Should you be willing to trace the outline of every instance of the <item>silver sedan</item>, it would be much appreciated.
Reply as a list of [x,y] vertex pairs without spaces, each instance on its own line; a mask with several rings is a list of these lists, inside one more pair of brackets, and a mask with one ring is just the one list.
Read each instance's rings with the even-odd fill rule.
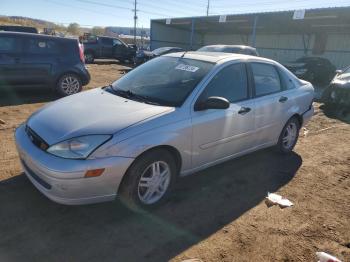
[[264,148],[273,146],[282,153],[288,153],[292,151],[298,139],[299,130],[313,115],[314,88],[310,83],[300,80],[277,62],[259,57],[220,53],[187,52],[166,55],[152,60],[133,70],[109,86],[88,91],[61,99],[47,105],[35,113],[15,131],[15,136],[19,155],[26,175],[36,188],[53,201],[65,204],[84,204],[112,200],[119,196],[130,204],[145,207],[149,207],[159,204],[167,198],[178,176],[185,176],[227,160]]

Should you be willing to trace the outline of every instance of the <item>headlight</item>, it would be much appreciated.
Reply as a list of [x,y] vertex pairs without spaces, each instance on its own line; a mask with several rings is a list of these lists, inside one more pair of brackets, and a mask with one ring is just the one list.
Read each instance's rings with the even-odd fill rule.
[[47,150],[47,152],[59,157],[73,159],[84,159],[88,157],[91,153],[104,143],[112,137],[109,135],[89,135],[87,136],[83,136],[70,139],[56,144],[51,146]]
[[305,68],[301,69],[299,69],[295,71],[295,74],[300,75],[301,75],[307,72],[307,69]]

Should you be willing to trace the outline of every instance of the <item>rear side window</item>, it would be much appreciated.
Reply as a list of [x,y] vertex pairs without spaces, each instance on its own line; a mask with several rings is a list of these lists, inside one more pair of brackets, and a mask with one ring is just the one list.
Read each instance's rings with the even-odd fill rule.
[[59,46],[57,42],[51,40],[39,39],[30,39],[26,42],[27,44],[27,49],[28,53],[35,54],[54,54],[59,53]]
[[266,95],[278,92],[282,90],[281,83],[278,72],[277,71],[273,65],[266,64],[262,63],[251,63],[251,66],[254,79],[255,87],[255,96],[258,96],[257,97]]
[[17,52],[19,49],[19,40],[13,37],[8,37],[4,36],[6,37],[0,37],[0,52],[4,53],[8,53]]
[[247,99],[248,97],[247,77],[245,65],[243,63],[230,65],[224,68],[215,75],[206,88],[205,93],[206,97],[215,96],[223,97],[232,103]]
[[117,39],[113,39],[113,46],[119,45],[123,45],[122,42]]
[[113,39],[107,38],[101,38],[102,44],[107,45],[111,45],[112,47],[113,43]]
[[284,91],[285,90],[289,90],[292,89],[296,87],[291,77],[285,72],[281,69],[279,69],[279,74],[280,74],[283,86]]

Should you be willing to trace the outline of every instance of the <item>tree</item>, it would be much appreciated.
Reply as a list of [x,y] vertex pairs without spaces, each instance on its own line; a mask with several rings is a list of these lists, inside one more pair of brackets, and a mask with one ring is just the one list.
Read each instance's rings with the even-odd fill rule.
[[78,23],[70,23],[67,28],[67,32],[68,32],[73,35],[79,35],[80,33],[80,27]]
[[102,27],[96,26],[94,26],[91,31],[92,35],[104,35],[105,31],[106,30]]

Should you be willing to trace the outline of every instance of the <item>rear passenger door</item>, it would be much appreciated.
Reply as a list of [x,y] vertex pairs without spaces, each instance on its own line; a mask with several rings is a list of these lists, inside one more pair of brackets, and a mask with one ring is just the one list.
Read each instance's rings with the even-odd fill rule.
[[48,39],[39,37],[28,37],[24,39],[24,54],[21,60],[21,65],[23,72],[24,77],[25,75],[24,83],[31,85],[37,85],[48,84],[52,78],[53,69],[60,61],[60,43],[52,39]]
[[1,35],[0,38],[0,86],[12,85],[16,85],[18,83],[18,79],[22,74],[19,64],[21,56],[21,38],[14,36],[5,35]]
[[253,89],[253,94],[255,105],[255,124],[257,145],[262,145],[276,142],[284,125],[288,119],[288,110],[291,108],[292,104],[291,94],[292,90],[287,90],[286,86],[283,81],[282,75],[278,68],[274,64],[259,62],[249,62],[251,75],[254,88]]

